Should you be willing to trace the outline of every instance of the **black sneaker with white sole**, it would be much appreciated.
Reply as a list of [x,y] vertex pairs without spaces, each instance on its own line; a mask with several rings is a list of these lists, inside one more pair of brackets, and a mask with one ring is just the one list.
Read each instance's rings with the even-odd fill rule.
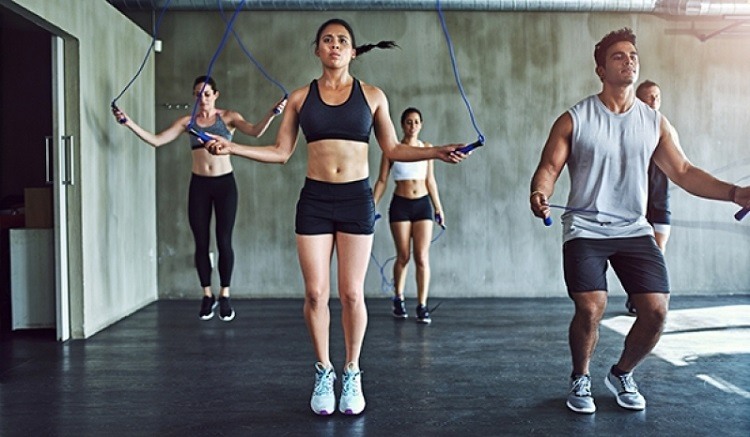
[[210,320],[214,315],[214,310],[217,306],[216,301],[214,296],[204,296],[202,300],[199,316],[200,320]]
[[219,316],[221,320],[227,322],[233,320],[235,316],[235,312],[231,305],[229,297],[221,296],[219,299]]

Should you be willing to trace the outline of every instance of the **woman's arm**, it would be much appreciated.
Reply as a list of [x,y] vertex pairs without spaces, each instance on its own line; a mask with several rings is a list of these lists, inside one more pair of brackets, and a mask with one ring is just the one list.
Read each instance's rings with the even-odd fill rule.
[[378,178],[374,186],[373,191],[373,195],[376,207],[384,193],[387,186],[387,181],[389,174],[391,166],[391,162],[384,156],[386,155],[381,155],[381,160],[379,173]]
[[290,95],[288,103],[289,108],[285,112],[278,131],[275,144],[267,146],[251,146],[234,143],[224,138],[212,135],[214,139],[205,144],[210,153],[217,155],[234,155],[260,162],[285,164],[292,155],[296,147],[299,128],[299,112],[308,88],[302,88],[295,91]]
[[167,128],[158,134],[154,134],[142,128],[136,123],[123,111],[118,108],[112,108],[113,114],[118,121],[124,118],[126,120],[123,124],[133,132],[143,141],[156,148],[175,140],[181,133],[185,132],[186,127],[190,117],[186,116],[181,117],[174,122]]
[[376,138],[385,156],[392,161],[417,161],[431,159],[438,159],[450,163],[457,163],[463,160],[467,155],[457,151],[464,144],[451,144],[443,146],[426,148],[420,147],[414,147],[399,143],[393,123],[390,117],[388,101],[384,93],[378,87],[362,84],[369,104],[374,111],[374,130]]
[[228,111],[227,117],[230,125],[234,127],[244,134],[258,138],[263,135],[273,120],[275,116],[282,113],[287,103],[287,99],[282,99],[274,105],[274,107],[269,110],[261,121],[255,124],[246,121],[240,113],[235,111]]
[[[436,215],[440,215],[441,219],[441,226],[445,227],[445,215],[440,201],[438,185],[434,176],[434,166],[432,161],[428,161],[428,166],[426,182],[426,186],[433,205],[434,211]],[[429,143],[425,143],[425,147],[434,147]]]

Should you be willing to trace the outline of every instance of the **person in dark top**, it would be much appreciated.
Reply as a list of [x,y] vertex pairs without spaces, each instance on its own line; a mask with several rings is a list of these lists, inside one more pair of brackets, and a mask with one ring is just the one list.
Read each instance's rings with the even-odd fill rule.
[[[195,243],[194,260],[203,294],[199,316],[202,321],[212,319],[217,304],[211,285],[212,268],[209,254],[211,210],[216,216],[216,242],[218,254],[218,268],[220,280],[220,290],[218,303],[220,320],[231,321],[236,316],[230,302],[230,285],[234,262],[234,254],[232,246],[232,233],[236,216],[238,195],[232,165],[228,156],[213,156],[196,137],[188,136],[192,155],[192,171],[188,201],[188,216]],[[200,129],[211,134],[231,139],[235,130],[259,138],[266,130],[278,112],[283,110],[287,100],[278,101],[259,123],[253,124],[245,120],[239,112],[215,107],[220,93],[213,78],[199,76],[193,83],[193,95],[197,98],[202,89],[194,122]],[[123,124],[136,134],[140,139],[156,148],[169,143],[185,133],[192,115],[183,115],[160,133],[154,134],[142,128],[120,109],[115,107],[111,110],[118,121],[125,120]]]
[[403,161],[438,159],[450,163],[460,162],[466,155],[457,151],[461,144],[427,148],[418,148],[399,143],[389,112],[388,100],[382,90],[354,78],[349,71],[350,62],[374,48],[388,49],[396,46],[390,41],[357,46],[352,28],[343,19],[331,19],[319,26],[314,43],[314,53],[321,61],[322,75],[310,84],[292,92],[274,145],[259,147],[240,145],[218,136],[206,146],[214,154],[231,154],[266,163],[286,163],[296,148],[300,126],[307,140],[307,169],[296,212],[296,237],[300,264],[305,284],[304,315],[317,359],[315,366],[315,382],[310,404],[312,410],[318,415],[331,415],[337,407],[333,388],[336,377],[329,353],[330,295],[332,253],[336,252],[338,293],[342,306],[342,318],[346,355],[338,410],[344,414],[357,415],[365,409],[365,400],[362,390],[359,361],[368,318],[364,297],[364,283],[373,241],[375,211],[372,191],[369,184],[368,141],[372,129],[382,151],[389,159]]
[[[655,240],[661,251],[665,253],[666,245],[670,235],[671,227],[671,213],[669,205],[669,181],[665,174],[652,160],[649,165],[648,172],[648,201],[646,213],[646,218],[653,228]],[[661,105],[661,89],[654,81],[644,80],[636,89],[636,97],[658,112]],[[636,314],[636,310],[628,297],[625,304],[629,314]],[[677,138],[677,131],[672,134]]]

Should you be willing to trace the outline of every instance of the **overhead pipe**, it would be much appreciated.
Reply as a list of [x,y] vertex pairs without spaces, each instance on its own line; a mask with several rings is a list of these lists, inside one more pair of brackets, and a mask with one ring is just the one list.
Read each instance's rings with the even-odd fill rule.
[[[446,11],[489,11],[530,12],[604,12],[649,13],[684,16],[730,16],[737,15],[750,16],[750,4],[746,1],[729,2],[718,0],[523,0],[441,0],[441,8]],[[247,0],[243,9],[252,10],[293,11],[355,10],[401,10],[422,11],[435,10],[436,0]],[[171,0],[169,10],[209,11],[219,9],[219,3],[224,10],[235,9],[241,0]],[[167,0],[106,0],[111,4],[123,10],[159,11],[163,8]]]

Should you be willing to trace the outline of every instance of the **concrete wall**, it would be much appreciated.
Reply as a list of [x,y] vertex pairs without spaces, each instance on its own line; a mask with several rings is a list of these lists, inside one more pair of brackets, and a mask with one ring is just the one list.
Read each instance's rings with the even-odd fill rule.
[[[561,233],[559,211],[555,215],[556,227],[546,228],[528,211],[529,182],[553,120],[573,104],[602,87],[594,74],[593,46],[605,33],[626,25],[637,31],[642,64],[641,79],[652,78],[663,86],[663,111],[679,129],[688,156],[705,169],[720,169],[719,177],[747,184],[750,165],[746,142],[746,109],[750,103],[750,85],[745,73],[750,70],[750,38],[715,38],[704,43],[692,36],[666,34],[664,29],[687,26],[648,15],[568,13],[492,13],[450,12],[446,14],[464,86],[488,145],[459,166],[435,165],[449,228],[432,246],[432,297],[544,297],[565,295],[561,264]],[[352,22],[358,44],[393,38],[402,49],[372,52],[354,61],[353,75],[382,88],[389,97],[394,121],[407,105],[422,108],[425,118],[424,139],[439,144],[477,139],[454,81],[444,37],[435,12],[242,12],[235,25],[235,30],[266,69],[289,89],[305,86],[322,71],[311,47],[317,26],[334,15]],[[295,205],[305,175],[306,145],[302,139],[293,158],[284,166],[265,165],[237,158],[233,160],[240,191],[240,204],[234,240],[236,262],[233,286],[234,297],[302,297],[303,289],[296,254],[293,225]],[[750,222],[738,223],[731,218],[736,208],[728,204],[695,198],[675,188],[672,195],[674,227],[667,255],[675,295],[750,292],[749,260]],[[159,293],[161,298],[199,297],[199,288],[192,261],[193,244],[186,217],[186,200],[191,156],[185,139],[157,151],[157,190],[159,249]],[[156,126],[161,129],[186,110],[167,110],[162,103],[191,102],[192,78],[205,72],[225,27],[217,12],[169,12],[159,33],[165,50],[157,56],[156,95]],[[218,106],[240,110],[249,120],[257,120],[281,94],[262,76],[231,40],[213,68],[222,94]],[[381,264],[394,253],[387,223],[378,223],[373,253]],[[365,290],[369,296],[384,296],[377,264],[371,263]],[[565,205],[569,177],[562,175],[553,202]],[[375,179],[381,152],[373,140],[370,155],[371,181]],[[271,144],[277,128],[275,123],[263,139],[237,138],[248,144]],[[414,280],[410,278],[406,296],[415,296]],[[387,200],[378,208],[385,214]],[[391,263],[384,273],[391,278]]]
[[[70,188],[69,219],[71,291],[71,332],[74,338],[87,337],[157,299],[155,154],[152,148],[137,143],[129,131],[117,125],[109,110],[109,103],[135,73],[151,41],[141,29],[104,1],[0,0],[0,4],[65,39],[65,57],[66,131],[75,137],[77,184]],[[154,112],[154,65],[152,57],[139,79],[119,103],[148,128],[153,128]]]

